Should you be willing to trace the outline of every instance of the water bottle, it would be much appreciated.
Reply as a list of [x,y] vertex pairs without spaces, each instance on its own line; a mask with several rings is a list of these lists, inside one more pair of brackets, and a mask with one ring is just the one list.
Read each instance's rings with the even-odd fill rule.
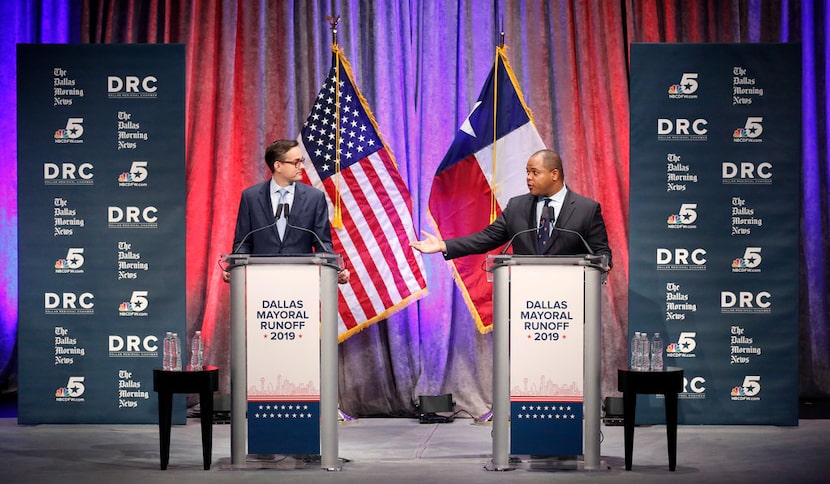
[[638,371],[643,371],[645,366],[645,357],[646,359],[645,351],[645,347],[643,344],[643,336],[646,334],[638,331],[637,336],[637,365],[634,369]]
[[651,371],[663,371],[663,343],[659,332],[655,332],[651,344]]
[[643,371],[649,371],[650,367],[650,342],[648,336],[646,332],[641,332],[642,345],[641,368],[639,368]]
[[196,331],[191,343],[191,355],[189,369],[191,371],[201,371],[203,368],[203,341],[201,335],[201,331]]
[[168,371],[172,369],[172,332],[168,331],[164,337],[163,346],[163,370]]
[[630,370],[637,370],[639,365],[639,339],[640,333],[635,331],[635,335],[632,337],[630,347],[630,359],[631,357],[630,366]]
[[181,347],[181,343],[177,333],[173,332],[172,335],[172,366],[171,370],[176,371],[181,371],[182,369]]

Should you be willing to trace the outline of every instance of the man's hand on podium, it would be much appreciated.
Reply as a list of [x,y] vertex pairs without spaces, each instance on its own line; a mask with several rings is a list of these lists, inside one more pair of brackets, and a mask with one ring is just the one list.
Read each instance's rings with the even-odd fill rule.
[[350,276],[350,272],[346,269],[344,268],[339,271],[337,275],[338,277],[338,284],[345,284],[349,282]]

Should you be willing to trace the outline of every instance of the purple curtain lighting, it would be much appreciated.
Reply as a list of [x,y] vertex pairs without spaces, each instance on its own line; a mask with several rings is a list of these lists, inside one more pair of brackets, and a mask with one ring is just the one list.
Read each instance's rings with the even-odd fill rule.
[[71,2],[66,0],[38,1],[0,1],[0,19],[4,19],[0,28],[0,134],[0,171],[3,175],[0,186],[0,259],[4,262],[0,266],[0,393],[7,387],[16,389],[17,365],[16,356],[18,283],[17,262],[17,146],[16,105],[16,43],[65,43],[70,41]]

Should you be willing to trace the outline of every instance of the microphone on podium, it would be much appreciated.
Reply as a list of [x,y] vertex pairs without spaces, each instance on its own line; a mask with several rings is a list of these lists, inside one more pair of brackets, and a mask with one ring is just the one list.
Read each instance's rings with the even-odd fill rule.
[[[319,245],[322,249],[322,253],[333,254],[333,252],[328,250],[326,245],[315,231],[302,227],[293,225],[288,221],[287,212],[286,210],[286,221],[287,219],[286,227],[310,233],[313,235]],[[337,272],[342,272],[344,269],[338,265],[331,264],[333,265],[331,266],[336,268]]]
[[[579,232],[569,229],[562,228],[552,225],[552,229],[562,232],[574,234],[580,239],[586,249],[588,254],[595,255],[593,250],[584,238]],[[555,220],[554,215],[554,209],[552,206],[548,206],[550,220]]]
[[253,234],[266,229],[271,228],[275,226],[277,222],[275,222],[259,228],[250,231],[246,233],[242,239],[233,250],[230,254],[236,254],[243,244],[246,242],[247,238]]
[[515,234],[511,238],[499,254],[500,255],[504,255],[506,252],[512,245],[514,241],[518,236],[530,232],[537,231],[541,228],[539,226],[531,228],[520,231]]

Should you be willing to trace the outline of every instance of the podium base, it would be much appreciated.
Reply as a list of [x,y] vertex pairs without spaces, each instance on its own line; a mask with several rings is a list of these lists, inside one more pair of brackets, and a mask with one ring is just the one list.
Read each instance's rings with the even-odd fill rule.
[[536,472],[573,471],[578,471],[599,472],[610,471],[611,467],[604,461],[600,461],[599,469],[585,469],[584,461],[575,456],[510,456],[507,468],[496,468],[490,460],[484,467],[487,471],[502,471],[523,470]]
[[325,468],[321,467],[321,457],[319,454],[315,455],[295,455],[265,454],[255,455],[251,454],[246,456],[246,462],[241,466],[237,466],[233,465],[230,458],[219,459],[219,469],[226,471],[269,470],[289,471],[304,470],[317,470],[338,471],[342,470],[345,459],[338,459],[338,463],[336,467],[332,468]]

